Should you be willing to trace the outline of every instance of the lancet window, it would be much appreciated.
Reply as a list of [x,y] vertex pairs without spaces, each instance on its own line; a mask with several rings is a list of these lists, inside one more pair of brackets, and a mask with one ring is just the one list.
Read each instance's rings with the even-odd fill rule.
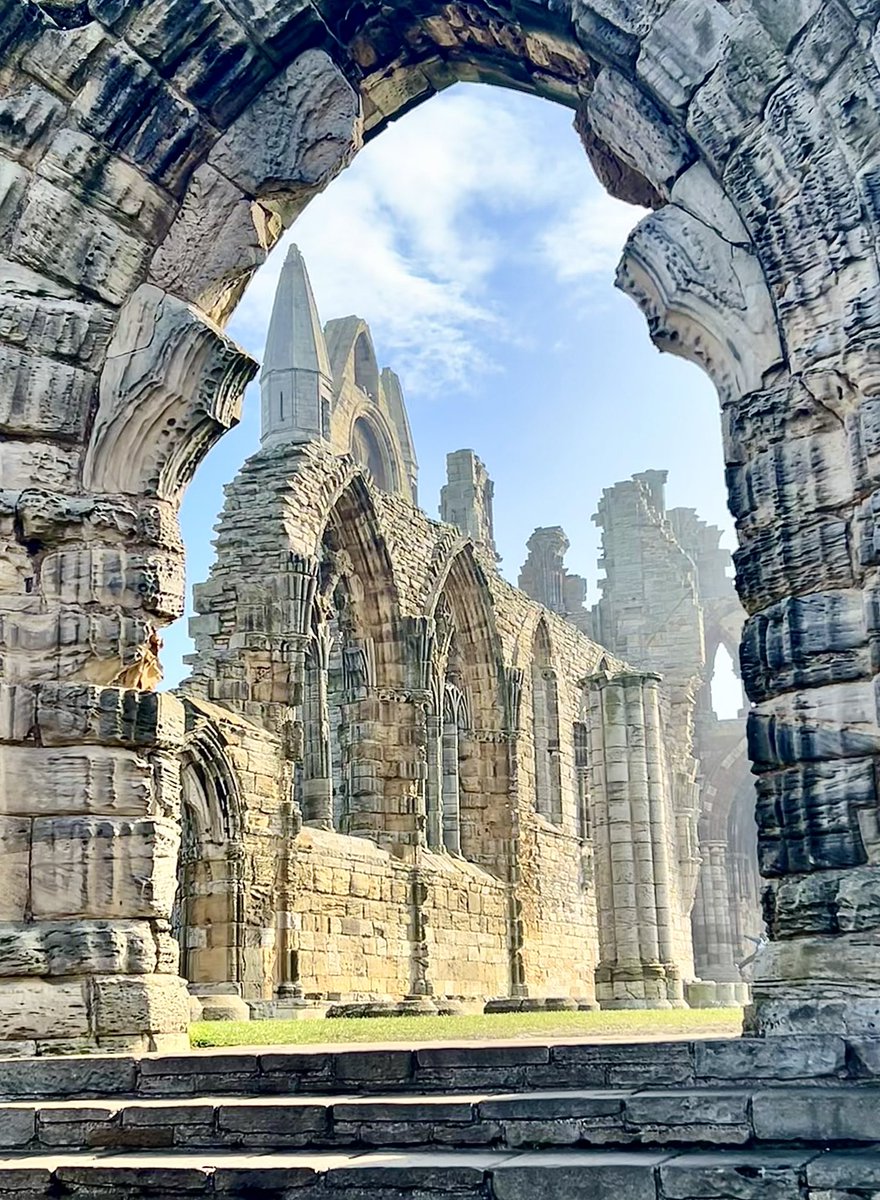
[[539,625],[534,639],[532,661],[532,697],[536,811],[554,824],[561,824],[562,816],[559,705],[557,675],[552,665],[549,638],[544,622]]

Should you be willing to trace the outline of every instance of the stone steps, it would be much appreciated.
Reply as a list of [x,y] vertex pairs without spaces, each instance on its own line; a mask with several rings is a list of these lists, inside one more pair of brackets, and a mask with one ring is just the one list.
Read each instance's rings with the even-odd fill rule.
[[320,1047],[296,1050],[216,1051],[142,1057],[100,1056],[0,1060],[0,1100],[133,1097],[160,1098],[237,1095],[351,1095],[432,1094],[610,1088],[734,1088],[764,1083],[806,1082],[818,1086],[843,1080],[880,1080],[880,1039],[819,1035],[709,1041],[644,1042],[635,1044],[575,1042],[536,1044],[526,1042],[406,1047]]
[[200,1053],[135,1059],[122,1056],[0,1062],[0,1197],[21,1200],[134,1196],[163,1200],[200,1196],[271,1200],[510,1200],[793,1200],[853,1200],[852,1194],[880,1193],[880,1040],[823,1036],[635,1045],[577,1043]]
[[880,1139],[880,1084],[845,1084],[820,1088],[787,1086],[716,1089],[602,1089],[494,1094],[402,1095],[383,1097],[202,1097],[190,1099],[27,1102],[0,1105],[0,1153],[51,1153],[76,1149],[125,1151],[152,1150],[282,1151],[291,1149],[352,1150],[407,1147],[519,1149],[582,1146],[627,1147],[709,1145],[719,1147],[822,1143],[869,1143]]
[[861,1152],[826,1150],[818,1147],[705,1152],[584,1150],[524,1152],[457,1151],[314,1154],[281,1153],[258,1155],[215,1152],[210,1155],[187,1153],[96,1155],[70,1152],[0,1161],[0,1196],[16,1200],[45,1200],[60,1197],[94,1200],[124,1196],[165,1200],[209,1196],[238,1200],[517,1200],[721,1200],[804,1200],[846,1196],[847,1189],[863,1194],[880,1191],[880,1145]]

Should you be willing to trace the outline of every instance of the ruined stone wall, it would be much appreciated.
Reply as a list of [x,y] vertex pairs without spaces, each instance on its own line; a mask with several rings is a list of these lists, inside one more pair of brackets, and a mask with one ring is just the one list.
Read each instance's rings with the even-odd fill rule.
[[411,992],[411,960],[412,888],[410,868],[368,840],[321,830],[304,829],[290,847],[288,876],[290,947],[297,953],[296,977],[306,998],[337,1000],[385,1000],[405,996]]
[[720,546],[721,530],[700,520],[694,509],[665,509],[665,472],[648,471],[604,491],[596,519],[602,530],[604,578],[601,582],[602,596],[595,610],[598,627],[611,646],[637,664],[658,671],[663,679],[661,694],[677,827],[678,880],[684,883],[684,912],[690,912],[698,976],[722,986],[719,995],[729,1000],[741,978],[737,964],[750,952],[745,935],[757,936],[762,926],[758,911],[758,878],[744,861],[752,840],[754,787],[748,771],[744,721],[719,721],[712,708],[711,683],[716,651],[720,645],[736,654],[745,615],[727,572],[729,557]]
[[[344,709],[358,749],[349,771],[354,790],[340,830],[321,822],[290,840],[283,962],[296,950],[298,985],[307,993],[381,998],[420,993],[476,999],[511,994],[593,996],[593,972],[598,959],[596,887],[591,866],[589,783],[575,765],[576,725],[589,720],[589,682],[599,669],[620,670],[623,664],[560,617],[541,608],[499,576],[490,549],[476,546],[452,527],[434,522],[401,498],[369,488],[352,464],[314,446],[260,451],[228,489],[210,580],[195,589],[193,674],[183,690],[245,714],[279,737],[295,778],[304,748],[313,734],[304,685],[313,607],[320,599],[326,573],[342,567],[358,618],[358,645],[369,645],[369,663]],[[449,621],[468,709],[459,755],[459,837],[454,856],[445,858],[431,842],[430,765],[423,747],[432,709],[431,656]],[[538,688],[547,703],[552,692],[551,726],[536,734],[536,697]],[[553,778],[551,807],[540,807],[538,769],[542,761]],[[318,565],[331,530],[335,568]],[[298,820],[315,825],[293,788]]]
[[[438,854],[425,854],[418,865],[427,891],[422,911],[427,968],[426,973],[432,995],[469,1001],[508,996],[510,992],[510,933],[508,921],[508,889],[504,882],[489,875],[471,863]],[[536,979],[536,994],[542,994]]]

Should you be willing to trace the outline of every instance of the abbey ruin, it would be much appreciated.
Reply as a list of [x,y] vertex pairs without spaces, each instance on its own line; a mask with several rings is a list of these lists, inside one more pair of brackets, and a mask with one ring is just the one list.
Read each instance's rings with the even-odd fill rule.
[[741,1002],[746,993],[737,965],[760,930],[752,794],[742,721],[719,722],[710,709],[709,680],[717,646],[738,647],[742,616],[717,531],[686,510],[665,511],[661,471],[609,488],[599,507],[606,579],[595,611],[583,608],[584,582],[566,573],[562,530],[536,529],[517,591],[497,572],[491,480],[473,451],[451,453],[438,524],[416,507],[417,467],[401,387],[391,370],[379,370],[368,327],[356,317],[320,324],[303,259],[293,246],[282,270],[261,373],[262,445],[227,489],[211,577],[196,587],[192,671],[182,690],[187,730],[182,763],[182,845],[177,922],[182,974],[214,1014],[279,1013],[319,1002],[371,1001],[423,1010],[524,999],[610,1008]]
[[[850,1200],[880,1191],[876,1117],[880,1054],[880,878],[878,666],[880,13],[874,0],[387,0],[0,0],[0,764],[0,1037],[28,1059],[0,1062],[0,1194],[28,1197],[296,1195],[559,1200]],[[536,607],[494,573],[476,461],[454,461],[446,501],[468,532],[418,515],[396,381],[375,377],[369,339],[342,322],[317,365],[265,415],[266,445],[236,480],[221,524],[218,569],[199,594],[199,649],[186,699],[158,691],[161,630],[183,612],[185,575],[178,506],[205,453],[238,418],[244,389],[259,367],[223,330],[254,272],[302,210],[391,121],[461,79],[517,88],[568,107],[592,168],[609,193],[649,210],[624,245],[616,282],[640,307],[655,345],[702,365],[718,391],[742,624],[740,644],[767,944],[757,962],[743,1038],[650,1046],[538,1045],[189,1056],[190,999],[173,930],[184,930],[184,969],[232,987],[361,995],[364,976],[321,954],[306,917],[338,919],[371,947],[370,993],[419,998],[494,992],[564,993],[607,1000],[680,1002],[689,976],[721,987],[741,918],[716,904],[747,846],[724,780],[743,758],[721,731],[703,755],[698,816],[694,750],[681,735],[689,708],[698,740],[704,715],[691,627],[669,651],[667,681],[640,654],[626,559],[612,560],[597,614],[578,611],[576,582],[553,567],[559,536],[539,534],[522,577],[549,604]],[[705,647],[735,635],[708,534],[688,513],[665,513],[659,478],[648,473],[608,491],[598,509],[608,549],[628,529],[672,589],[679,550],[691,561]],[[305,443],[282,471],[291,427],[331,444],[334,389],[358,366],[375,400],[338,458]],[[271,774],[279,761],[303,764],[286,811],[288,855],[258,855],[281,813]],[[204,940],[187,922],[210,897],[235,897]],[[451,927],[466,926],[480,952],[453,972],[448,947]],[[224,761],[267,803],[242,815]],[[222,571],[261,585],[235,593],[233,632]],[[294,883],[323,898],[309,914],[296,907]],[[56,1052],[88,1045],[96,1057],[59,1061]],[[290,704],[315,714],[307,727],[281,713]],[[277,564],[267,604],[261,555]],[[610,913],[594,903],[605,886],[618,889]],[[386,905],[384,934],[364,909]],[[354,842],[339,878],[332,857]]]

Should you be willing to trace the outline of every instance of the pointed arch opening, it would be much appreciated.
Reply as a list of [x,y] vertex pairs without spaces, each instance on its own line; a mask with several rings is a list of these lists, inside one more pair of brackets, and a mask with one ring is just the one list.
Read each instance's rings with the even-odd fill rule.
[[558,678],[554,663],[549,633],[546,623],[543,619],[538,623],[533,641],[531,667],[535,797],[535,811],[556,826],[562,825],[561,753]]

